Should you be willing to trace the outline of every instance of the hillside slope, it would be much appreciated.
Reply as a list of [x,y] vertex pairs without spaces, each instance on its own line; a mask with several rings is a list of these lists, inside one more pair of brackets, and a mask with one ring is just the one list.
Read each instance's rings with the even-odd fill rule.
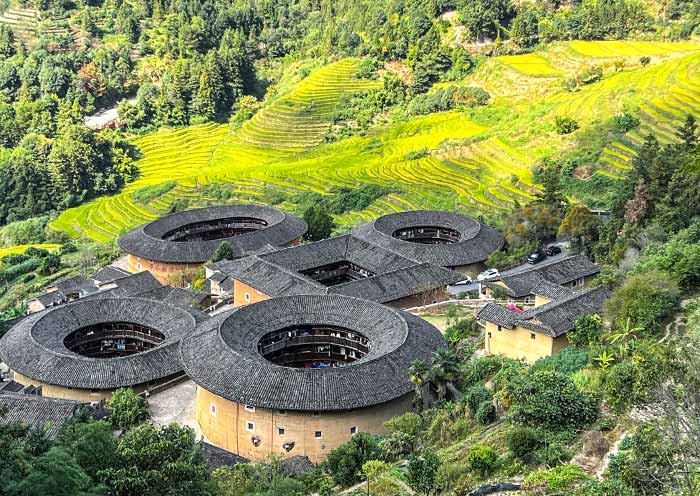
[[[646,134],[653,131],[664,141],[675,140],[674,129],[688,113],[700,110],[700,43],[574,42],[556,45],[541,53],[491,59],[461,84],[480,84],[494,96],[492,104],[465,113],[447,112],[417,117],[332,144],[321,144],[342,94],[378,86],[378,82],[354,79],[358,60],[346,59],[315,71],[287,93],[268,103],[256,116],[236,131],[225,125],[195,126],[178,130],[165,130],[134,140],[145,156],[139,161],[140,177],[117,195],[99,199],[64,213],[51,225],[75,237],[84,235],[105,242],[127,229],[162,214],[178,199],[191,199],[191,206],[208,201],[202,187],[214,183],[227,183],[235,201],[262,201],[266,192],[273,188],[291,192],[314,191],[324,193],[337,186],[355,187],[368,183],[394,187],[401,191],[380,199],[364,211],[347,213],[335,219],[346,227],[386,212],[425,207],[458,209],[473,215],[493,216],[534,195],[530,166],[542,157],[563,154],[579,145],[595,146],[594,159],[579,176],[613,181],[624,174]],[[570,93],[562,88],[561,81],[594,64],[607,68],[603,80]],[[600,133],[612,116],[630,108],[641,118],[641,126],[621,136]],[[133,192],[145,186],[161,183],[173,179],[179,184],[164,195],[144,205],[134,202]],[[581,129],[563,137],[553,130],[556,115],[577,119]],[[638,57],[649,56],[652,63],[642,67]]]

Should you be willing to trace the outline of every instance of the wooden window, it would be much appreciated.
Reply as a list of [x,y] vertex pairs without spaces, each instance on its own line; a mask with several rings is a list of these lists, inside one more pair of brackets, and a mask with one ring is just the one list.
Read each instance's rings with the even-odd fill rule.
[[351,435],[355,435],[357,432],[357,428],[356,426],[352,426],[350,429],[350,431]]
[[250,302],[251,298],[250,293],[246,292],[245,293],[244,298],[246,302]]
[[216,416],[216,405],[213,403],[211,403],[210,406],[210,412],[212,416]]
[[255,408],[254,406],[246,405],[244,407],[246,411],[251,412],[255,412]]
[[278,427],[278,432],[279,436],[284,436],[285,432],[285,431],[284,427]]
[[254,423],[250,421],[247,421],[246,426],[246,430],[249,432],[254,432],[255,426],[254,428]]
[[536,339],[536,335],[535,333],[531,333],[530,336],[531,339],[534,340]]
[[315,439],[321,439],[322,437],[322,431],[315,431]]
[[502,330],[502,326],[500,325],[498,325],[497,328],[498,331],[501,331]]

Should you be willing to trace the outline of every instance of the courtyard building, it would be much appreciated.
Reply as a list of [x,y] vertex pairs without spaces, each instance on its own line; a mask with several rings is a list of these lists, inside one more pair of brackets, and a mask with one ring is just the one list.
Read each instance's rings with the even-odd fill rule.
[[413,409],[415,387],[409,378],[409,365],[415,360],[430,361],[433,352],[445,346],[442,336],[432,325],[417,317],[370,301],[335,295],[303,295],[271,299],[218,315],[199,325],[196,331],[182,341],[181,356],[185,370],[197,385],[195,409],[197,422],[208,441],[221,448],[251,460],[262,461],[275,454],[284,457],[305,456],[315,463],[323,461],[330,452],[360,432],[382,435],[384,421]]
[[298,244],[307,230],[307,224],[300,218],[273,208],[254,205],[225,205],[190,210],[174,213],[137,227],[119,238],[119,245],[128,258],[128,268],[130,272],[150,271],[161,283],[178,286],[187,284],[201,271],[203,263],[210,261],[219,245],[225,241],[230,245],[234,258],[242,257],[262,250]]
[[375,245],[353,235],[345,235],[320,241],[231,261],[225,261],[207,265],[207,287],[217,298],[231,300],[234,306],[242,306],[272,298],[303,294],[335,294],[351,296],[384,303],[397,308],[408,308],[437,302],[449,298],[446,287],[463,279],[462,275],[429,262],[421,262],[409,259],[390,249]]
[[[182,377],[183,373],[178,353],[178,346],[181,339],[195,328],[196,322],[208,318],[195,310],[180,308],[153,298],[117,297],[90,297],[30,315],[19,322],[0,339],[0,358],[12,371],[14,381],[24,386],[32,386],[42,396],[88,402],[98,402],[110,398],[113,391],[122,387],[129,387],[140,393]],[[160,296],[164,299],[172,296],[171,292]]]
[[391,250],[409,259],[428,263],[455,270],[466,275],[475,276],[486,268],[485,261],[493,253],[501,249],[504,239],[500,233],[492,228],[467,216],[451,212],[441,211],[419,210],[388,214],[354,228],[353,234],[371,243]]

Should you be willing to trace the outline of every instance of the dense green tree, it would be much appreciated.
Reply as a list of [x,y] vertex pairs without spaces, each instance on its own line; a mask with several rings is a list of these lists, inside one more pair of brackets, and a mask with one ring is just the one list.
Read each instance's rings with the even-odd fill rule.
[[235,259],[233,249],[228,241],[222,241],[217,247],[212,258],[212,262],[217,262],[223,260],[231,260]]
[[333,479],[339,484],[347,486],[360,481],[360,475],[362,466],[365,462],[379,458],[381,454],[377,440],[369,434],[365,433],[358,433],[351,438],[350,441],[331,451],[325,463]]
[[502,27],[508,25],[514,14],[514,9],[511,0],[465,0],[460,3],[460,18],[470,35],[474,39],[480,39],[483,37],[495,37]]
[[149,418],[146,402],[142,397],[137,395],[132,389],[126,388],[120,388],[113,393],[109,403],[112,413],[110,418],[113,428],[126,430],[131,429],[141,424]]
[[104,421],[91,421],[85,422],[75,421],[68,424],[61,432],[57,440],[58,445],[71,455],[84,471],[94,480],[99,480],[99,472],[110,468],[116,459],[116,449],[117,441],[113,433],[111,422]]
[[548,370],[542,370],[527,375],[521,381],[516,381],[509,386],[513,399],[513,407],[512,414],[515,421],[520,424],[535,427],[544,427],[552,429],[580,428],[592,422],[597,414],[597,405],[594,398],[578,390],[570,377],[564,374]]
[[420,494],[429,495],[434,494],[438,494],[440,488],[437,480],[437,476],[441,463],[436,453],[430,449],[424,449],[418,454],[412,455],[409,459],[407,477],[408,481],[412,488]]
[[13,493],[17,496],[89,496],[108,495],[107,487],[96,485],[67,452],[57,447],[51,449],[33,462],[29,474],[17,486]]
[[614,292],[611,298],[605,302],[605,317],[614,324],[621,325],[629,318],[633,327],[641,328],[645,333],[655,333],[660,331],[664,321],[676,307],[680,300],[680,293],[676,282],[671,279],[667,274],[657,271],[652,271],[631,276],[618,288]]
[[191,429],[173,424],[166,427],[157,427],[149,423],[143,423],[129,430],[118,441],[116,462],[109,468],[100,472],[101,477],[114,496],[210,496],[213,488],[208,476],[206,466],[200,445],[196,441],[195,433]]
[[308,230],[303,239],[310,241],[317,241],[328,238],[331,234],[334,227],[334,223],[332,218],[327,209],[324,205],[312,205],[304,211],[303,218],[308,226]]

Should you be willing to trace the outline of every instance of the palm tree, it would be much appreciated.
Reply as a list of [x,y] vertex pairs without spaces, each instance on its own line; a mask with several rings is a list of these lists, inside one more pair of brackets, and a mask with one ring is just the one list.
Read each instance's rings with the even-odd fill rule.
[[425,362],[421,360],[414,360],[409,367],[409,374],[411,382],[415,385],[415,402],[419,410],[421,410],[423,405],[423,391],[424,385],[428,379],[429,375],[429,369]]
[[457,356],[454,351],[447,349],[441,349],[434,352],[432,358],[432,362],[430,370],[430,378],[437,390],[439,400],[444,399],[446,392],[448,383],[455,380],[458,374],[460,367],[460,363]]
[[[628,317],[623,325],[619,327],[619,332],[610,335],[609,340],[611,344],[615,344],[619,342],[619,348],[622,354],[627,355],[629,344],[631,341],[633,344],[637,338],[637,333],[643,331],[643,327],[632,327],[631,318]],[[634,349],[634,343],[632,348]]]

